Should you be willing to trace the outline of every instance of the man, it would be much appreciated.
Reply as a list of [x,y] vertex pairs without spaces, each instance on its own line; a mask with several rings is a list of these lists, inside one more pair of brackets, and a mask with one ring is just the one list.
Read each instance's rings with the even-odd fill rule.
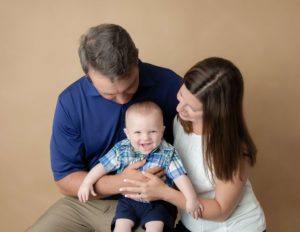
[[[55,181],[60,192],[66,196],[51,207],[28,231],[41,231],[45,232],[62,231],[110,231],[110,224],[113,217],[116,204],[116,200],[99,200],[103,198],[119,194],[120,187],[124,186],[123,179],[128,178],[142,180],[142,175],[137,169],[144,164],[142,160],[128,167],[119,175],[108,175],[101,178],[94,186],[98,196],[84,204],[76,198],[80,185],[90,169],[97,164],[98,160],[116,143],[126,137],[123,131],[124,127],[124,118],[126,109],[135,102],[147,100],[156,102],[163,110],[165,126],[166,124],[165,138],[168,142],[172,142],[172,122],[175,115],[177,102],[176,95],[181,85],[181,78],[170,70],[144,63],[138,59],[138,51],[128,33],[121,26],[110,24],[103,24],[92,28],[81,38],[79,53],[82,68],[86,75],[72,84],[61,93],[58,99],[53,124],[53,129],[50,148],[51,152],[51,163]],[[148,171],[154,174],[161,175],[161,169],[157,167]]]

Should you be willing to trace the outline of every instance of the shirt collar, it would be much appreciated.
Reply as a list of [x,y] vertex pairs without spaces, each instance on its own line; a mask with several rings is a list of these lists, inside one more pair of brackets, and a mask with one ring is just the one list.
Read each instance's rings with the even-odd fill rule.
[[98,91],[95,87],[90,79],[86,76],[84,76],[86,87],[87,94],[91,96],[101,96]]
[[153,78],[151,72],[148,71],[151,71],[147,69],[149,69],[149,64],[148,66],[144,64],[140,59],[138,63],[139,67],[139,88],[147,87],[151,87],[156,85],[156,83]]

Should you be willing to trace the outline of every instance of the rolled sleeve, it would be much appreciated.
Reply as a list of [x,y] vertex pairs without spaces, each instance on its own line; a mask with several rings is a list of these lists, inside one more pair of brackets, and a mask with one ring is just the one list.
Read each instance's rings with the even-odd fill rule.
[[104,167],[108,172],[111,172],[119,169],[121,165],[121,164],[117,150],[115,145],[108,153],[99,159],[99,161]]
[[185,170],[181,160],[176,150],[174,150],[174,153],[170,162],[167,172],[167,177],[173,180],[177,178],[182,175],[186,174],[186,170]]

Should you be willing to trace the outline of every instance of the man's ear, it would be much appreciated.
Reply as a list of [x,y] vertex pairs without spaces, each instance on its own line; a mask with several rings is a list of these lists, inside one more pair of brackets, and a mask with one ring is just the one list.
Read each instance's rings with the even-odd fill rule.
[[125,128],[123,129],[125,134],[126,134],[126,135],[129,140],[129,137],[128,130]]

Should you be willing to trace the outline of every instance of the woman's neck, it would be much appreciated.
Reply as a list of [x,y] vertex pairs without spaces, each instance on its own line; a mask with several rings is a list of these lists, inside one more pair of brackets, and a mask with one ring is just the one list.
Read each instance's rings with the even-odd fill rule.
[[202,130],[203,126],[202,122],[193,122],[192,125],[193,129],[193,133],[197,134],[198,135],[202,135]]

